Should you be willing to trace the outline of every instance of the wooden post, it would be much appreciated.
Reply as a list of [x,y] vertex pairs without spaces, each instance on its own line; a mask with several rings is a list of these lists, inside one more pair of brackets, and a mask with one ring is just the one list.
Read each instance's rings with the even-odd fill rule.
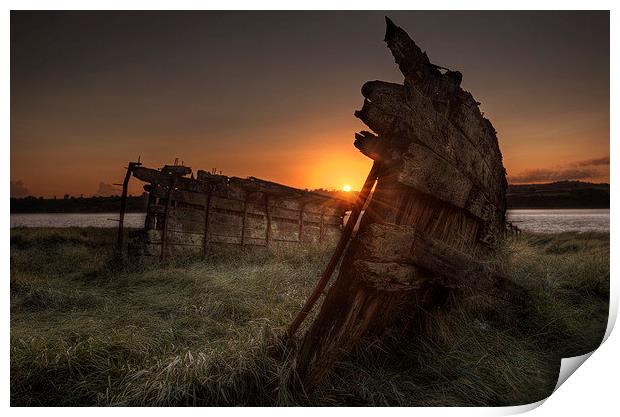
[[322,242],[323,240],[324,228],[324,211],[325,211],[324,207],[321,207],[320,221],[319,226],[319,242]]
[[160,260],[163,260],[165,257],[165,253],[167,241],[167,233],[168,229],[169,217],[173,195],[174,190],[177,182],[177,177],[173,174],[171,185],[169,189],[167,201],[164,216],[164,222],[161,239],[161,249]]
[[208,236],[209,230],[209,218],[211,202],[213,185],[209,184],[209,188],[207,194],[205,206],[205,219],[204,228],[203,251],[203,257],[205,257],[207,252],[208,243],[209,235]]
[[242,222],[241,239],[241,245],[243,246],[245,243],[245,232],[247,219],[248,207],[248,200],[250,193],[251,192],[246,190],[245,193],[246,191],[244,202],[244,209]]
[[269,246],[271,238],[271,216],[269,208],[269,195],[268,193],[264,193],[265,199],[265,210],[267,223],[266,228],[266,246]]
[[299,224],[298,239],[300,244],[302,243],[303,227],[303,215],[305,204],[306,203],[301,203],[301,205],[299,215]]
[[127,168],[126,174],[123,182],[122,189],[121,202],[120,211],[118,232],[117,241],[117,250],[119,254],[122,254],[124,243],[124,218],[126,209],[126,205],[128,188],[128,183],[132,174],[134,167],[142,165],[139,162],[129,162]]

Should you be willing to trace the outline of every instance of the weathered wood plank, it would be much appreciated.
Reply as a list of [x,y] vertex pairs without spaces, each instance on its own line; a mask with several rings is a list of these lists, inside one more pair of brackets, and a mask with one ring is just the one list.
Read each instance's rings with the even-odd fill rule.
[[459,251],[439,240],[430,238],[417,231],[415,226],[403,226],[374,223],[359,235],[358,256],[363,259],[375,262],[382,262],[392,264],[409,264],[424,268],[429,273],[443,279],[445,284],[479,289],[496,294],[500,290],[501,297],[523,304],[527,298],[527,291],[523,288],[500,274],[499,265],[495,259],[474,258],[464,253]]
[[212,222],[210,226],[211,232],[213,234],[222,235],[226,235],[241,238],[242,216],[232,216],[225,214],[214,212],[212,218]]
[[271,215],[273,219],[277,219],[279,220],[286,219],[297,224],[299,220],[299,211],[290,209],[284,209],[278,206],[271,206],[270,209]]
[[352,263],[352,269],[361,281],[368,285],[380,290],[389,291],[399,291],[417,289],[422,288],[428,278],[428,273],[421,271],[416,265],[380,260],[366,260],[358,259]]
[[267,227],[267,221],[263,218],[259,219],[248,217],[246,220],[245,236],[247,237],[265,239]]
[[[182,245],[177,244],[173,245],[169,245],[164,248],[164,258],[167,259],[182,256],[200,255],[202,252],[202,245]],[[161,245],[159,244],[145,243],[142,248],[141,256],[152,257],[157,259],[161,259]]]
[[166,244],[168,236],[168,232],[170,219],[170,210],[172,206],[172,202],[171,195],[179,179],[175,176],[171,180],[171,184],[168,190],[168,197],[166,203],[166,208],[164,213],[162,234],[161,241],[161,251],[160,258],[163,260],[166,254]]
[[299,241],[299,227],[297,223],[283,222],[276,218],[273,218],[272,225],[272,229],[271,234],[274,240],[282,240]]
[[[202,193],[180,190],[174,190],[172,193],[172,199],[178,202],[194,205],[202,207],[206,204],[206,194]],[[149,185],[145,185],[144,189],[152,195],[156,197],[165,199],[168,198],[168,192],[167,188]]]
[[[203,237],[202,233],[188,233],[183,231],[179,231],[171,228],[167,231],[167,245],[183,245],[202,246],[203,242]],[[154,244],[161,245],[163,232],[162,230],[146,230],[143,236],[144,241],[150,244]]]
[[193,208],[185,207],[171,207],[169,214],[170,218],[186,225],[190,228],[198,228],[201,232],[204,227],[204,208],[197,209]]
[[331,227],[333,226],[339,229],[342,225],[343,221],[343,216],[330,216],[326,215],[324,216],[323,217],[323,222],[326,227]]
[[214,232],[210,234],[210,242],[215,243],[222,243],[240,245],[241,241],[240,231],[239,229],[239,234],[238,236],[234,236],[227,234],[219,234],[214,231]]
[[475,216],[485,221],[489,221],[489,214],[502,210],[489,201],[486,194],[458,169],[433,153],[426,147],[414,143],[410,145],[408,152],[402,156],[402,164],[397,176],[398,181],[453,205],[467,210]]
[[171,174],[165,173],[155,169],[147,168],[143,166],[139,166],[132,169],[133,176],[145,182],[160,186],[169,187],[173,182],[173,178],[176,178],[175,188],[199,192],[206,192],[208,189],[208,184],[200,181],[193,180],[189,178],[176,176]]
[[[477,147],[457,128],[444,116],[428,117],[435,113],[431,102],[416,90],[406,93],[404,86],[376,81],[365,84],[362,90],[366,98],[362,109],[354,114],[382,137],[378,140],[390,140],[390,149],[407,152],[411,146],[423,145],[462,172],[480,189],[488,191],[487,199],[501,209],[503,201],[494,199],[500,193],[504,174],[501,165],[497,166],[495,153],[483,148]],[[398,143],[398,137],[415,138],[415,141],[405,141]],[[386,159],[390,159],[389,154]]]
[[390,19],[386,17],[386,31],[384,40],[392,53],[397,64],[401,72],[409,82],[414,83],[419,82],[426,78],[439,76],[441,74],[438,69],[431,65],[430,61],[426,53],[421,50],[403,29],[395,25]]
[[269,194],[264,194],[264,207],[266,218],[266,234],[265,238],[267,247],[270,244],[271,240],[271,224],[272,222],[270,209],[269,204]]
[[478,103],[469,92],[463,91],[460,87],[462,76],[458,71],[448,71],[442,74],[429,60],[428,56],[421,50],[403,29],[398,27],[387,18],[387,27],[385,41],[406,80],[405,84],[417,89],[426,97],[432,100],[447,102],[449,120],[481,149],[490,148],[495,152],[488,153],[494,164],[501,163],[501,159],[494,130],[488,120],[483,117],[478,107]]
[[321,217],[320,213],[315,213],[305,212],[304,210],[302,218],[304,223],[306,224],[311,223],[315,223],[318,225],[320,222]]
[[207,252],[209,244],[209,240],[210,224],[212,208],[212,202],[213,188],[210,188],[207,194],[206,202],[204,210],[204,215],[203,238],[203,257],[207,255]]
[[216,194],[212,198],[213,202],[212,203],[214,209],[222,209],[236,211],[242,214],[243,210],[243,200],[240,200],[222,197]]

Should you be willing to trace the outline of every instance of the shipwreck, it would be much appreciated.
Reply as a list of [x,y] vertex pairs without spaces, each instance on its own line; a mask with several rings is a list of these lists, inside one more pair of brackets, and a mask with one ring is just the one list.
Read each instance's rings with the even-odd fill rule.
[[[182,165],[167,165],[160,169],[149,169],[138,163],[129,163],[123,187],[124,198],[131,175],[146,183],[148,206],[144,229],[130,233],[129,252],[144,259],[162,259],[179,254],[206,254],[211,244],[259,245],[296,244],[329,241],[337,242],[332,257],[309,297],[288,328],[284,340],[291,341],[316,304],[322,299],[320,309],[306,328],[297,346],[295,371],[306,393],[321,382],[340,359],[361,344],[366,337],[380,338],[386,333],[406,329],[419,311],[431,311],[444,305],[451,291],[466,288],[519,305],[527,300],[527,292],[503,275],[498,258],[502,242],[507,233],[519,233],[514,226],[506,227],[506,176],[495,128],[479,109],[480,103],[461,87],[462,73],[433,64],[405,31],[387,18],[385,41],[404,77],[403,84],[371,80],[362,86],[363,107],[354,114],[370,128],[355,134],[354,146],[373,161],[373,166],[354,204],[345,201],[251,177],[243,179],[201,171],[194,177],[191,169]],[[119,247],[123,248],[123,197],[119,229]],[[350,214],[345,225],[343,220],[348,209]]]
[[[371,129],[355,134],[354,146],[374,162],[332,259],[310,297],[288,329],[287,336],[290,340],[319,299],[324,296],[320,309],[302,337],[296,360],[296,371],[306,392],[316,386],[342,357],[355,348],[367,337],[379,338],[387,332],[406,328],[420,310],[430,311],[443,305],[452,289],[465,287],[517,304],[524,303],[526,292],[504,276],[495,258],[506,232],[506,175],[495,129],[479,109],[479,104],[470,93],[461,88],[462,74],[433,64],[405,31],[387,18],[385,41],[404,77],[402,84],[371,80],[362,86],[363,107],[354,114]],[[337,265],[341,265],[337,277],[329,281]],[[353,225],[360,216],[359,229],[355,233]]]
[[143,189],[149,194],[144,229],[129,232],[128,253],[144,261],[162,260],[170,257],[190,255],[206,255],[211,245],[251,245],[258,246],[329,243],[337,241],[341,234],[345,214],[350,205],[347,201],[330,196],[298,189],[253,177],[247,178],[230,177],[200,170],[194,176],[191,168],[183,165],[166,165],[160,169],[146,168],[139,162],[129,162],[123,186],[118,236],[118,246],[121,251],[124,246],[124,215],[128,183],[132,176],[146,183]]

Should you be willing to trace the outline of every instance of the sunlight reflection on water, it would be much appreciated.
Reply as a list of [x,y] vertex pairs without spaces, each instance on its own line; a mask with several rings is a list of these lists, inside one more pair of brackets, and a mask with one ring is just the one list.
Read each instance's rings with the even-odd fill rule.
[[526,231],[542,233],[555,233],[569,231],[586,232],[586,231],[609,232],[610,213],[610,209],[514,209],[508,211],[508,220],[512,222],[518,227]]

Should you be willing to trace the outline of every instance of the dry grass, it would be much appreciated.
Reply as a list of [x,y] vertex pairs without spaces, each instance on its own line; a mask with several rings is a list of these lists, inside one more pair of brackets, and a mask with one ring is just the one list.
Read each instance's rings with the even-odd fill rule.
[[512,261],[506,267],[514,280],[530,288],[533,299],[527,311],[514,311],[499,302],[465,292],[453,295],[449,309],[418,314],[418,326],[408,335],[379,343],[370,343],[347,359],[317,391],[308,396],[288,389],[293,375],[291,354],[276,359],[269,349],[304,301],[329,256],[331,248],[319,247],[289,250],[221,250],[204,260],[190,259],[159,266],[140,268],[117,261],[111,251],[114,231],[98,229],[12,229],[11,238],[11,405],[510,405],[535,401],[548,395],[555,384],[561,357],[583,354],[599,345],[606,325],[609,290],[609,236],[601,234],[530,235],[507,246]]

